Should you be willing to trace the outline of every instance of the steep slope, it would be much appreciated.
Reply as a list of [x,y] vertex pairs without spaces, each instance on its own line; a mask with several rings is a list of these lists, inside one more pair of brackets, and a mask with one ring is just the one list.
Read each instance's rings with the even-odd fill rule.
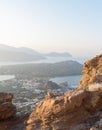
[[[87,79],[87,80],[84,81],[84,77],[81,81],[82,82],[84,82],[84,86],[78,87],[77,89],[70,91],[60,96],[56,96],[52,94],[48,94],[45,98],[43,102],[39,104],[35,110],[33,111],[28,120],[26,124],[26,130],[90,130],[102,130],[102,84],[96,84],[93,79],[90,86],[90,82],[87,82],[93,74],[93,68],[95,72],[99,71],[98,72],[98,75],[101,75],[101,71],[100,71],[97,70],[100,70],[102,69],[102,64],[101,55],[100,55],[91,60],[90,60],[91,70],[90,68],[90,66],[86,68],[89,73],[90,74]],[[97,83],[101,83],[99,79],[97,82]],[[90,70],[91,71],[88,71],[88,69]],[[94,65],[93,63],[94,61]],[[86,83],[86,87],[85,85]]]

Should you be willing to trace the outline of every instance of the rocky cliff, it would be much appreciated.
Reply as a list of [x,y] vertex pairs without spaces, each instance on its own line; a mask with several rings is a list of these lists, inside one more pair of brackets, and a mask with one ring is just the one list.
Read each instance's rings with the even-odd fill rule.
[[98,83],[102,83],[102,54],[98,56],[97,56],[94,58],[86,62],[85,62],[82,73],[83,75],[82,79],[81,79],[79,87],[82,88],[88,87],[90,84]]
[[83,77],[78,88],[74,90],[68,92],[63,95],[59,96],[55,96],[52,94],[48,94],[45,98],[43,102],[37,106],[36,110],[33,111],[30,116],[27,122],[26,123],[26,130],[102,130],[102,83],[102,55],[100,55],[85,63],[83,71]]

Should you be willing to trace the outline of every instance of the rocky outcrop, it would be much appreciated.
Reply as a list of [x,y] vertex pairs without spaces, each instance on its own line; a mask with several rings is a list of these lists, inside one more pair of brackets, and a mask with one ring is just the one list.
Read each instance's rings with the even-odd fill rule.
[[101,124],[102,114],[102,76],[101,78],[102,70],[102,55],[100,55],[89,61],[85,63],[83,73],[83,77],[80,83],[80,86],[76,89],[68,92],[61,96],[54,96],[53,94],[49,93],[48,94],[45,98],[45,100],[40,104],[37,107],[31,114],[29,118],[26,123],[26,130],[101,130],[102,126]]
[[98,83],[102,83],[102,54],[98,56],[97,56],[94,58],[86,62],[85,62],[82,74],[83,74],[83,76],[80,82],[80,83],[79,87],[82,88],[88,87],[90,84]]
[[19,115],[21,116],[16,115],[16,108],[12,103],[13,95],[10,93],[0,93],[0,130],[24,130],[25,128],[25,126],[24,121],[28,119],[28,114],[24,115]]
[[[38,106],[35,111],[31,114],[29,119],[27,122],[27,130],[74,130],[74,128],[76,128],[75,130],[83,130],[82,127],[78,127],[81,125],[86,121],[91,118],[92,118],[93,115],[102,109],[102,86],[100,87],[96,87],[94,86],[93,90],[92,88],[87,90],[74,90],[66,93],[62,96],[58,97],[45,98],[45,100],[40,104]],[[91,127],[91,125],[88,126]],[[88,130],[88,127],[87,128]]]
[[9,118],[15,116],[16,112],[16,108],[12,103],[13,95],[9,93],[0,93],[0,120],[4,120]]

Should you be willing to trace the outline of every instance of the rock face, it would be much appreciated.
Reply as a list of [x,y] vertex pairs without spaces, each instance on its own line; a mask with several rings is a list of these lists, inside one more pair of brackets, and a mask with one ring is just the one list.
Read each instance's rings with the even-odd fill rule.
[[81,79],[80,83],[80,86],[78,87],[85,88],[83,87],[88,87],[88,85],[96,83],[102,83],[102,54],[98,56],[97,56],[94,58],[86,62],[85,62],[84,66],[82,74],[83,73],[82,81]]
[[22,115],[18,116],[16,114],[16,108],[12,103],[13,95],[10,93],[0,93],[0,130],[24,130],[25,128],[24,121],[27,120],[28,116],[26,113],[26,115]]
[[[31,114],[28,121],[27,122],[27,130],[87,130],[91,127],[92,123],[88,126],[86,125],[87,123],[83,126],[83,125],[87,120],[92,118],[98,111],[102,109],[102,86],[100,87],[95,87],[94,85],[94,89],[84,90],[74,90],[64,94],[63,96],[53,98],[47,98],[40,104],[38,106],[35,111]],[[96,119],[97,120],[98,116]],[[81,128],[85,128],[83,129]]]
[[9,93],[0,93],[0,120],[4,120],[9,118],[15,116],[16,112],[16,108],[12,103],[13,95]]
[[[102,76],[101,78],[102,70],[102,55],[100,55],[89,61],[85,63],[83,73],[83,77],[80,83],[80,86],[76,89],[68,92],[61,96],[57,96],[57,97],[51,94],[48,94],[48,96],[46,96],[44,101],[40,104],[37,107],[31,114],[27,122],[26,123],[26,130],[102,130],[102,83]],[[100,83],[101,84],[96,84],[96,83]]]

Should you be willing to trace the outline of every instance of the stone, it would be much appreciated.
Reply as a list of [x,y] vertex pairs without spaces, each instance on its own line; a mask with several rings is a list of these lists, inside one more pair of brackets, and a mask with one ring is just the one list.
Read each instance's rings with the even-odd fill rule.
[[101,85],[102,81],[102,54],[100,55],[99,55],[94,58],[90,60],[85,62],[84,64],[83,71],[82,72],[83,76],[80,82],[79,88],[86,88],[84,87],[88,88],[89,85],[98,83],[99,84],[100,83]]
[[10,93],[2,93],[4,92],[0,93],[0,120],[4,120],[14,116],[16,115],[16,108],[12,103],[13,95]]

